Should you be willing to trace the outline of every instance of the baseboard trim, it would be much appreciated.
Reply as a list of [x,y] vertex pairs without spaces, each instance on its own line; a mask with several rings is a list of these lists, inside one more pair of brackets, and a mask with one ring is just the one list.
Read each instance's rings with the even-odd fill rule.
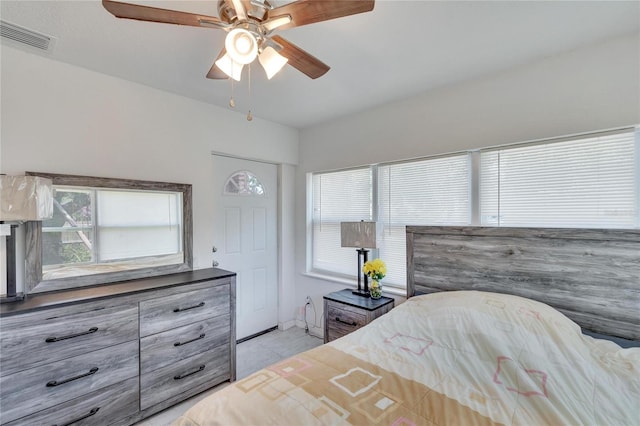
[[291,328],[297,326],[296,321],[297,320],[291,320],[281,323],[279,323],[278,328],[278,329],[283,331]]
[[236,340],[236,344],[238,344],[249,340],[262,335],[278,329],[278,326],[275,326],[268,329],[259,332],[241,339]]

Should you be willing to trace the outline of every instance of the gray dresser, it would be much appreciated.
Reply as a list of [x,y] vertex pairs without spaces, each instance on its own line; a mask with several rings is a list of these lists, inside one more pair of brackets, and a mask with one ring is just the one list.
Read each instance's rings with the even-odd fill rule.
[[24,301],[0,306],[0,425],[59,425],[131,424],[222,382],[235,380],[235,274],[221,269],[206,269],[89,288],[32,296]]

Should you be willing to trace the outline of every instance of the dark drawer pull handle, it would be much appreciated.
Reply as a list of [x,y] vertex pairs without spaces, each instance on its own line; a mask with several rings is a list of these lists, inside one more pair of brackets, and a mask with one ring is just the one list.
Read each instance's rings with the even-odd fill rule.
[[[80,421],[90,417],[94,415],[99,411],[100,407],[96,407],[91,409],[89,413],[81,417],[71,421],[60,426],[69,426]],[[52,425],[55,426],[59,426],[56,424]]]
[[340,317],[336,317],[336,320],[337,322],[352,326],[356,326],[357,324],[356,322],[352,321],[353,322],[348,322],[340,319]]
[[174,346],[179,346],[187,344],[204,338],[205,337],[205,333],[202,333],[197,337],[190,340],[185,341],[181,342],[179,341],[174,343]]
[[180,375],[178,375],[174,376],[174,380],[179,380],[187,377],[197,373],[205,369],[205,365],[203,364],[204,365],[200,365],[198,369],[194,371]]
[[45,340],[48,343],[60,341],[77,337],[94,333],[98,331],[98,327],[93,327],[88,330],[89,331],[81,332],[76,334],[68,335],[60,337],[50,337]]
[[205,302],[203,301],[196,305],[185,308],[176,308],[172,311],[175,312],[175,313],[192,309],[201,307],[205,305]]
[[61,381],[51,381],[46,384],[47,387],[53,387],[61,385],[75,380],[95,374],[99,369],[98,367],[93,367],[89,372]]

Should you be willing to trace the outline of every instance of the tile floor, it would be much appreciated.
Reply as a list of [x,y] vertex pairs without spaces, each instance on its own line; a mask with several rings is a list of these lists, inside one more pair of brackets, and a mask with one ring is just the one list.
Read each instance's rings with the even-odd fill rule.
[[[237,357],[237,363],[236,368],[237,380],[244,378],[256,371],[289,357],[320,345],[324,342],[319,338],[308,335],[302,328],[294,327],[284,331],[276,330],[241,343],[236,347]],[[200,400],[228,385],[228,381],[214,388],[193,397],[136,424],[136,426],[168,426],[183,413]]]

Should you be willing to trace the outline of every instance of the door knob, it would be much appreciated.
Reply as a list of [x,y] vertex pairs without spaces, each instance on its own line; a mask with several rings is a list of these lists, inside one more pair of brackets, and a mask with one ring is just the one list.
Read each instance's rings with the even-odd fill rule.
[[216,246],[214,246],[212,248],[212,252],[214,253],[218,251],[216,250],[218,250]]
[[212,265],[214,267],[215,267],[219,266],[219,262],[215,260],[213,260]]

